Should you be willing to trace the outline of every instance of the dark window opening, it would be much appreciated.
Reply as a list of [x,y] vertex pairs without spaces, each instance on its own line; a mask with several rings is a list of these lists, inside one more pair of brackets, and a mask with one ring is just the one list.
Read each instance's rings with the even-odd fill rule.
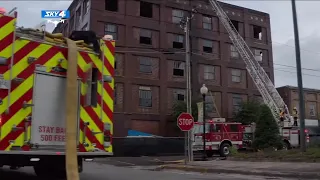
[[213,42],[208,40],[203,40],[203,52],[210,53],[214,52],[213,51]]
[[113,12],[118,11],[118,0],[105,0],[105,10],[110,11],[115,11]]
[[173,42],[173,48],[180,49],[184,48],[183,47],[183,43],[179,42]]
[[140,44],[146,44],[151,45],[152,43],[152,32],[149,30],[141,29],[140,32]]
[[184,76],[184,70],[182,69],[173,69],[173,75],[176,76]]
[[91,84],[92,82],[91,87],[91,106],[96,107],[97,107],[98,99],[97,101],[98,85],[98,78],[99,72],[98,68],[92,68],[92,80]]
[[237,31],[239,31],[239,22],[234,20],[231,20],[231,22]]
[[207,53],[212,53],[212,47],[209,47],[203,46],[203,51]]
[[172,35],[174,36],[173,39],[173,45],[172,43],[173,47],[173,48],[180,49],[182,49],[184,46],[183,42],[184,44],[184,36],[180,35]]
[[263,40],[262,39],[262,27],[258,26],[253,26],[253,35],[255,39]]
[[180,101],[184,101],[184,95],[182,94],[177,94],[177,100]]
[[181,62],[174,62],[173,75],[176,76],[184,76],[184,64]]
[[150,44],[148,45],[152,44],[152,39],[148,37],[144,37],[140,36],[140,44]]
[[152,3],[151,3],[140,1],[140,16],[145,17],[152,18],[153,16],[153,7]]

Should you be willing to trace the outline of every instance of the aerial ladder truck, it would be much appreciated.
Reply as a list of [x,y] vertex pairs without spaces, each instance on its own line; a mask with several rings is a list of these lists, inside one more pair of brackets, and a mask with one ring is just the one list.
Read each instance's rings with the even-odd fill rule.
[[[209,0],[210,3],[213,9],[216,13],[220,21],[223,25],[228,33],[231,40],[233,44],[236,48],[241,57],[246,64],[246,68],[248,72],[260,93],[262,97],[264,102],[270,109],[275,120],[279,125],[280,113],[281,108],[286,112],[284,122],[291,122],[291,117],[287,106],[276,89],[273,83],[268,76],[264,69],[260,66],[259,62],[255,60],[255,57],[250,48],[245,41],[238,32],[231,21],[227,15],[216,0]],[[289,123],[285,123],[285,126],[289,126]]]
[[[222,8],[219,4],[217,0],[209,0],[213,10],[215,11],[220,21],[223,25],[229,35],[230,39],[241,57],[246,64],[246,68],[253,81],[260,93],[262,97],[264,102],[270,109],[275,121],[276,121],[279,126],[280,133],[286,146],[286,148],[297,147],[300,145],[300,139],[299,134],[300,129],[292,126],[292,118],[290,115],[289,110],[287,106],[276,89],[273,83],[268,76],[264,69],[260,66],[259,62],[255,60],[255,57],[251,50],[244,40],[238,32],[229,18]],[[308,131],[305,129],[306,137],[306,141],[308,144],[309,140]],[[280,112],[285,112],[283,116],[283,122],[280,121]],[[254,128],[250,128],[253,129],[251,133],[254,133]],[[221,143],[218,148],[221,148]],[[213,148],[212,146],[208,148]]]

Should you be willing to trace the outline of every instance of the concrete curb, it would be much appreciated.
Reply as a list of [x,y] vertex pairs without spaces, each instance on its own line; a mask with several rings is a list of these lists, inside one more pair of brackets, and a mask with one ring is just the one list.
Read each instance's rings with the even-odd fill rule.
[[184,162],[183,158],[182,160],[167,161],[163,161],[158,159],[153,159],[155,160],[151,160],[150,162],[157,163],[164,165],[165,165],[180,164]]
[[171,164],[173,165],[162,165],[154,169],[155,171],[159,171],[167,169],[171,169],[185,171],[189,171],[203,173],[225,173],[236,174],[251,175],[279,177],[290,178],[299,178],[306,179],[304,178],[313,179],[320,179],[320,173],[312,172],[299,172],[295,171],[287,172],[265,171],[261,170],[244,170],[226,169],[222,169],[218,167],[213,169],[214,168],[198,167],[194,166]]

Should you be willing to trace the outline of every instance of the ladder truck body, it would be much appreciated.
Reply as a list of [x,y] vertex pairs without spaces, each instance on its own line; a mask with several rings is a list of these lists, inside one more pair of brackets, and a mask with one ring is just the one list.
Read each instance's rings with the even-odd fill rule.
[[[246,68],[253,81],[257,87],[265,103],[270,109],[276,122],[279,123],[280,118],[279,113],[280,115],[280,109],[282,109],[286,112],[284,122],[291,122],[291,117],[289,113],[289,110],[287,106],[284,102],[280,95],[277,91],[273,83],[270,79],[267,74],[264,70],[260,65],[258,61],[256,61],[254,56],[251,50],[248,46],[245,41],[238,32],[227,15],[216,0],[209,0],[210,3],[213,9],[216,13],[220,21],[223,25],[228,33],[231,40],[233,44],[236,48],[241,57],[246,64]],[[286,123],[287,125],[290,123]]]

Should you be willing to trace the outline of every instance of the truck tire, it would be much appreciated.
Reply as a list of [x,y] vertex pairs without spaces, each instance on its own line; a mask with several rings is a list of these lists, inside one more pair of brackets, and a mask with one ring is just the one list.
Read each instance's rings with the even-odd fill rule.
[[219,153],[221,157],[225,157],[229,155],[230,155],[230,144],[226,143],[222,143],[219,149]]

